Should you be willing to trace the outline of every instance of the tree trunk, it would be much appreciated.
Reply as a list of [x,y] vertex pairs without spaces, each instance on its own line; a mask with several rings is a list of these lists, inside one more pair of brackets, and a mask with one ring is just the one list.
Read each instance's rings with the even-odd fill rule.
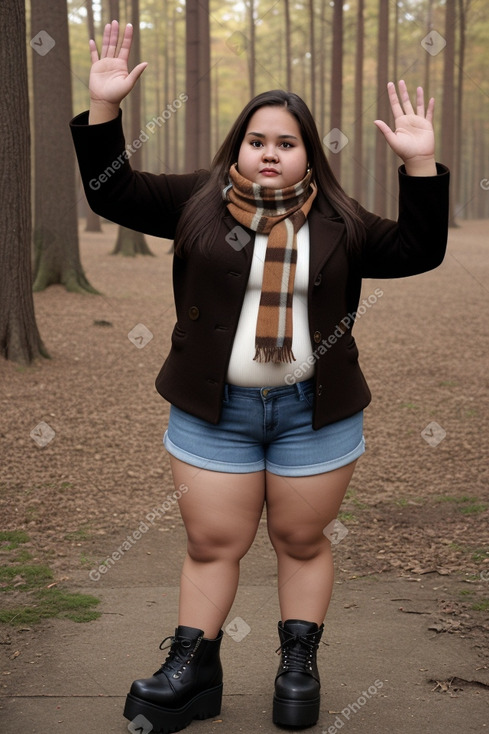
[[[342,121],[343,62],[343,7],[342,0],[335,0],[333,14],[333,40],[332,57],[331,80],[331,96],[330,119],[331,130],[335,129],[341,131]],[[331,147],[332,154],[329,158],[330,165],[337,179],[341,177],[341,156],[340,152],[341,148],[340,141],[336,139],[338,135],[338,133],[333,136],[332,142],[335,147]]]
[[[23,0],[4,0],[0,6],[0,20],[3,28],[7,30],[0,45],[0,93],[3,103],[0,107],[0,134],[3,150],[2,165],[0,169],[0,198],[2,205],[0,220],[0,354],[7,359],[24,364],[29,364],[38,356],[48,356],[40,337],[35,318],[32,290],[31,249],[30,140],[28,85],[27,73],[25,9]],[[38,42],[43,39],[37,37],[33,42]]]
[[[134,256],[138,254],[147,255],[152,255],[144,234],[119,226],[117,240],[112,255],[120,254],[124,256]],[[139,139],[141,131],[141,81],[138,82],[132,90],[129,98],[130,110],[130,140],[134,141]],[[139,18],[139,0],[132,0],[131,7],[131,22],[133,26],[133,40],[131,50],[130,69],[141,60],[141,52]],[[131,165],[136,169],[142,169],[142,150],[139,146],[132,155]]]
[[292,91],[292,61],[291,38],[291,31],[290,8],[289,0],[284,0],[285,20],[285,42],[286,64],[286,87],[287,91]]
[[320,26],[321,30],[320,35],[319,66],[320,87],[319,94],[319,122],[318,127],[320,131],[324,130],[326,115],[326,104],[325,83],[324,81],[326,77],[326,39],[328,34],[325,32],[326,24],[326,0],[321,0],[320,21]]
[[186,90],[188,97],[186,104],[185,127],[185,168],[187,172],[193,171],[200,168],[208,168],[210,164],[210,52],[209,25],[209,0],[187,0],[186,7]]
[[[388,42],[389,20],[389,0],[379,0],[378,40],[377,55],[377,93],[378,97],[377,108],[377,118],[388,122],[390,111],[387,92],[388,72]],[[386,216],[387,174],[387,145],[383,136],[379,132],[376,136],[375,157],[375,186],[374,207],[375,213],[381,216]]]
[[310,51],[310,82],[311,88],[310,103],[310,107],[313,117],[316,117],[316,63],[315,40],[315,31],[314,0],[309,0],[309,29]]
[[52,284],[63,284],[68,291],[98,293],[87,280],[82,268],[79,255],[76,187],[74,154],[68,123],[72,115],[72,97],[66,0],[31,0],[31,37],[35,39],[33,43],[32,63],[34,95],[35,173],[34,241],[35,263],[34,291],[40,291]]
[[463,158],[462,153],[464,146],[465,139],[462,122],[463,118],[463,90],[465,71],[466,28],[466,17],[470,4],[470,0],[458,0],[459,12],[458,14],[460,26],[459,37],[459,53],[456,110],[457,108],[456,127],[456,139],[455,170],[459,173],[455,195],[457,204],[460,204],[463,199],[463,180],[461,175]]
[[[446,43],[444,51],[442,117],[443,121],[441,139],[441,159],[447,167],[453,171],[455,156],[454,152],[455,136],[454,122],[455,116],[455,101],[454,84],[455,62],[455,31],[456,23],[455,0],[450,0],[446,3],[445,14],[445,32],[444,39]],[[453,193],[456,189],[456,179],[450,189],[450,225],[455,227],[455,214],[453,202]]]
[[357,11],[356,42],[355,74],[354,115],[354,166],[353,197],[359,201],[363,200],[364,194],[363,186],[364,178],[363,155],[363,76],[364,54],[364,30],[365,26],[364,11],[364,0],[358,0]]
[[249,42],[247,50],[249,77],[249,82],[250,98],[255,97],[255,61],[256,63],[255,54],[255,25],[254,12],[255,14],[254,0],[249,0]]
[[[86,222],[85,231],[92,232],[101,232],[102,230],[99,215],[92,211],[87,203],[86,208]],[[87,22],[88,36],[89,40],[96,38],[96,33],[94,21],[93,7],[92,0],[87,0],[85,7],[87,12]]]

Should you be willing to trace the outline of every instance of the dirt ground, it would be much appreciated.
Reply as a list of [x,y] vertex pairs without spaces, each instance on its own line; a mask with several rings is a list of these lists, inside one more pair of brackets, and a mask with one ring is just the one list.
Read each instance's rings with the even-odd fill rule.
[[[365,415],[366,454],[359,463],[339,519],[348,533],[335,547],[337,579],[382,575],[404,576],[413,580],[411,597],[415,609],[416,585],[429,577],[443,588],[428,620],[438,632],[460,635],[484,652],[489,648],[487,612],[489,596],[489,394],[488,387],[489,221],[465,223],[450,232],[449,250],[443,265],[434,272],[408,279],[364,282],[363,298],[380,288],[383,294],[360,317],[354,331],[360,350],[360,360],[374,397]],[[169,407],[156,393],[153,382],[168,350],[174,319],[169,242],[147,238],[155,257],[122,258],[109,255],[117,232],[113,224],[103,223],[103,235],[80,232],[82,262],[90,283],[102,292],[102,296],[74,295],[57,286],[35,295],[37,322],[51,358],[26,369],[3,361],[0,365],[0,508],[2,529],[25,529],[31,538],[28,546],[34,557],[50,564],[57,580],[69,587],[71,578],[100,564],[124,536],[173,491],[168,460],[161,443]],[[182,540],[181,524],[175,504],[165,512],[165,549]],[[265,559],[272,553],[266,533],[260,530],[254,547]],[[253,568],[259,579],[260,563]]]

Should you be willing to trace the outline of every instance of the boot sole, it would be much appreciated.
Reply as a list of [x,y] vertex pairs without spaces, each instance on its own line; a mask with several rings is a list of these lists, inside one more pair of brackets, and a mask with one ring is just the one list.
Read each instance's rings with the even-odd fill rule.
[[[193,698],[183,707],[176,709],[170,709],[162,707],[129,694],[127,696],[123,716],[133,722],[137,716],[144,716],[153,727],[151,731],[161,734],[170,734],[181,730],[188,726],[194,719],[204,719],[219,715],[221,709],[223,685],[220,685],[202,692]],[[138,726],[143,726],[144,722],[137,721]]]
[[273,704],[273,722],[275,725],[282,726],[302,728],[312,727],[316,724],[319,717],[320,705],[320,697],[309,701],[305,701],[281,699],[274,695]]

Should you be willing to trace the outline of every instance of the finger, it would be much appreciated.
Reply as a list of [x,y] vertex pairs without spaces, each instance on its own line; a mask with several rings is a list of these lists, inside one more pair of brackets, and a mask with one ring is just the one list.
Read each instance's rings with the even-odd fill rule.
[[130,73],[127,78],[128,81],[130,81],[131,85],[134,86],[141,75],[144,71],[147,66],[147,62],[142,62],[136,66]]
[[99,57],[95,41],[92,39],[90,39],[89,44],[91,63],[93,64],[99,60]]
[[119,33],[119,26],[117,21],[114,19],[110,25],[110,30],[109,41],[107,51],[107,57],[115,57],[116,53],[117,46]]
[[104,58],[107,54],[107,49],[109,44],[111,24],[106,24],[104,27],[103,37],[102,41],[101,56],[99,57]]
[[426,114],[426,120],[431,123],[433,122],[434,112],[435,102],[434,98],[430,98]]
[[119,58],[123,59],[127,61],[128,59],[131,47],[133,34],[133,27],[131,24],[127,24],[125,28],[124,34],[121,47],[118,54]]
[[391,109],[394,117],[395,118],[402,116],[404,113],[399,100],[396,90],[394,82],[388,82],[387,87]]
[[[406,84],[403,80],[399,80],[399,88],[401,96],[402,104],[404,110],[406,114],[414,114],[414,110],[410,100]],[[424,108],[423,110],[423,117],[424,115]]]
[[377,127],[382,133],[386,139],[388,141],[396,137],[394,132],[391,129],[384,121],[380,120],[375,120],[374,123]]
[[417,87],[416,94],[416,99],[417,115],[425,117],[425,108],[424,95],[424,91],[422,87]]

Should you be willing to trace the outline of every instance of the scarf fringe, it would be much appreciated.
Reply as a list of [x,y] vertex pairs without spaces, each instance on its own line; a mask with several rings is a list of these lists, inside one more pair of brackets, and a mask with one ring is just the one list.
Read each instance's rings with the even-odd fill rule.
[[291,346],[273,347],[258,347],[257,345],[254,360],[261,363],[278,363],[285,362],[290,363],[295,361]]

